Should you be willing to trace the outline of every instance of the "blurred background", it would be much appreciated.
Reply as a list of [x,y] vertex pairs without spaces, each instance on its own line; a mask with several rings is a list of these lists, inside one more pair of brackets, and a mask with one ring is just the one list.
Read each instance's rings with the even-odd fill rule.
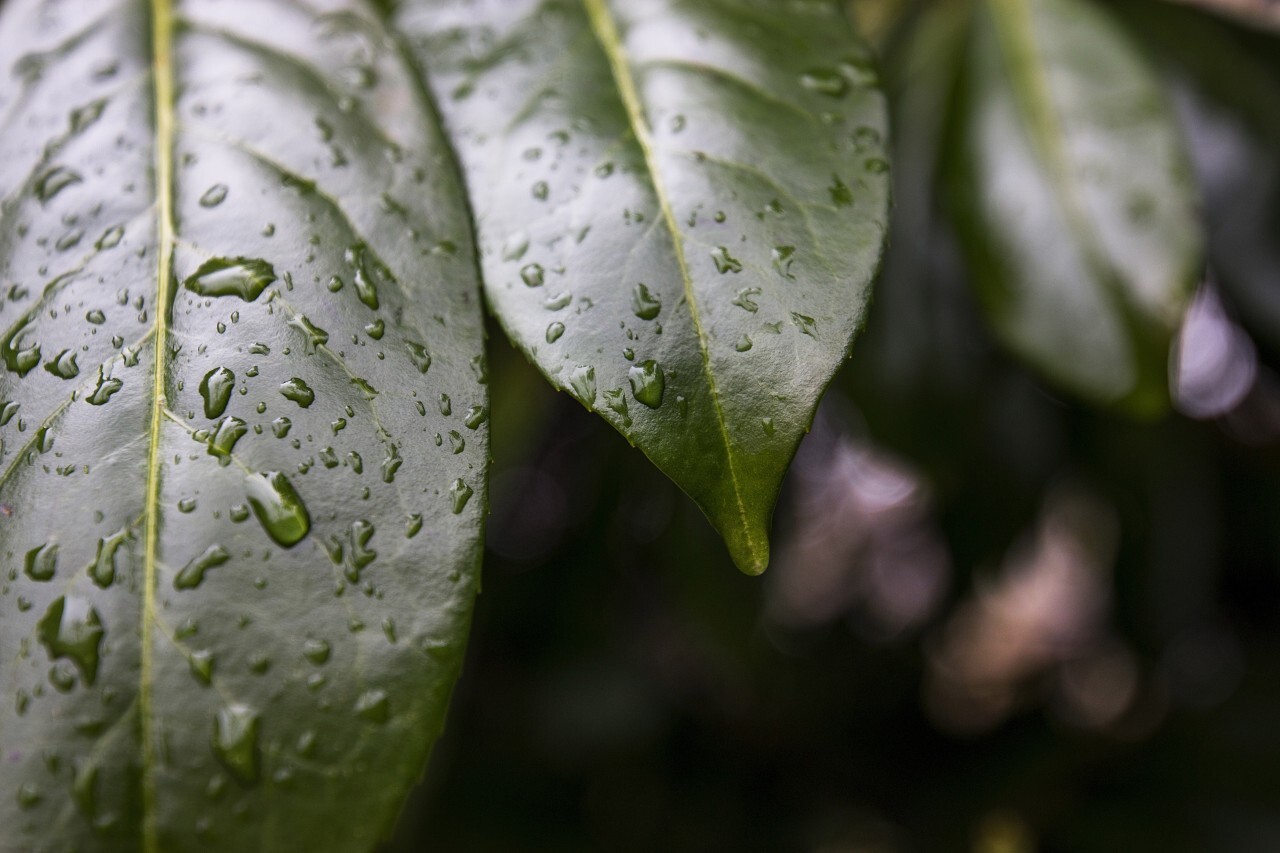
[[[447,730],[386,851],[812,851],[816,852],[1280,851],[1280,39],[1266,30],[1274,3],[1105,3],[1162,74],[1195,167],[1208,252],[1203,280],[1170,356],[1174,410],[1158,421],[1138,422],[1060,397],[992,340],[972,292],[939,165],[952,86],[956,2],[855,4],[880,51],[895,124],[895,206],[889,251],[866,330],[828,395],[793,467],[776,515],[774,562],[762,578],[741,576],[694,505],[621,438],[566,395],[557,395],[491,328],[494,474],[483,594]],[[1241,19],[1211,14],[1228,5]]]

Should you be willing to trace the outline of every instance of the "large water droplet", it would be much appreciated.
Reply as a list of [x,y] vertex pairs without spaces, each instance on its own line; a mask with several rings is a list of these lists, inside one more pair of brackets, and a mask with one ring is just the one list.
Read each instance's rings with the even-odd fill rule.
[[355,707],[355,711],[361,718],[374,723],[384,723],[389,719],[390,713],[389,699],[385,691],[378,689],[372,689],[364,692],[357,700]]
[[366,254],[367,250],[364,244],[356,244],[346,249],[345,258],[347,262],[354,270],[354,281],[358,297],[362,303],[371,309],[376,310],[379,306],[379,300],[376,283],[366,262]]
[[129,531],[125,529],[110,536],[99,539],[95,559],[88,567],[87,571],[92,580],[101,588],[107,588],[113,583],[117,570],[115,559],[116,553],[121,545],[129,538]]
[[304,644],[303,654],[309,661],[316,665],[321,665],[328,661],[331,653],[331,646],[327,641],[320,639],[312,639],[306,641]]
[[661,310],[661,301],[659,297],[651,293],[644,283],[638,283],[632,292],[632,308],[634,315],[643,320],[653,320],[658,316]]
[[474,493],[474,490],[466,482],[459,478],[454,481],[449,490],[452,497],[453,513],[460,514]]
[[548,325],[545,334],[545,339],[548,344],[555,343],[564,334],[565,328],[564,324],[560,322],[554,322]]
[[216,715],[212,745],[216,755],[231,773],[243,783],[250,784],[257,781],[259,774],[258,738],[260,717],[255,710],[245,704],[233,703],[221,708]]
[[258,520],[271,539],[281,546],[290,547],[302,540],[310,530],[310,517],[304,504],[285,475],[279,472],[266,472],[249,476],[246,483],[247,495],[251,507]]
[[206,373],[199,384],[199,392],[204,402],[204,412],[207,418],[213,419],[222,416],[228,404],[234,389],[235,376],[232,371],[224,367],[218,367]]
[[[307,408],[314,402],[315,396],[314,392],[302,378],[293,377],[280,385],[280,393],[286,398],[296,403],[303,408]],[[287,426],[284,433],[287,434]]]
[[100,645],[105,631],[97,611],[82,599],[60,596],[51,603],[37,625],[37,636],[53,659],[66,658],[72,661],[80,672],[87,684],[92,685],[95,681],[100,659]]
[[97,406],[103,405],[109,401],[112,396],[122,388],[123,382],[119,379],[108,377],[105,373],[105,367],[99,367],[97,383],[93,391],[85,398],[88,403]]
[[220,422],[207,441],[208,454],[223,458],[229,457],[240,438],[248,432],[248,425],[242,420],[235,417],[227,417]]
[[665,378],[661,367],[654,360],[646,360],[631,367],[628,372],[628,378],[633,394],[637,401],[652,409],[656,409],[661,405],[665,388]]
[[422,344],[417,343],[410,341],[406,341],[406,345],[409,351],[411,361],[421,374],[426,374],[430,367],[432,362],[431,355]]
[[230,560],[231,556],[221,545],[214,544],[187,563],[174,579],[174,589],[183,590],[194,589],[200,585],[207,570],[224,564]]
[[58,556],[58,545],[54,543],[47,543],[27,552],[25,559],[25,574],[33,580],[44,582],[51,580],[55,575]]
[[0,342],[0,354],[8,370],[23,376],[40,363],[41,351],[39,344],[25,346],[23,340],[30,326],[25,324],[18,327]]
[[520,273],[522,279],[525,285],[532,288],[543,285],[545,278],[545,273],[543,268],[540,264],[534,263],[530,263],[521,268]]
[[722,246],[717,246],[711,252],[711,256],[718,272],[722,274],[729,273],[739,273],[743,269],[741,262],[732,256],[726,247]]
[[237,296],[246,301],[254,301],[267,286],[277,279],[272,265],[263,259],[233,258],[213,258],[200,265],[192,276],[185,280],[184,285],[197,294],[214,297]]
[[82,176],[67,167],[57,166],[48,170],[39,176],[35,182],[34,189],[36,195],[42,203],[47,202],[68,186],[82,182]]

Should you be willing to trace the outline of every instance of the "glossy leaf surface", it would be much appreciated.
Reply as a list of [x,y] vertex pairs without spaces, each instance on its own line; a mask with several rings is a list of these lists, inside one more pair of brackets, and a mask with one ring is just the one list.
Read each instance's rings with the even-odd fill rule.
[[1178,135],[1153,71],[1106,13],[1085,0],[985,0],[975,15],[952,161],[952,177],[959,190],[955,212],[973,264],[973,274],[993,326],[1007,345],[1058,385],[1085,398],[1149,415],[1166,407],[1168,346],[1199,273],[1200,247],[1189,168]]
[[0,847],[28,850],[368,850],[390,823],[442,725],[477,587],[487,430],[478,300],[465,202],[419,83],[375,17],[354,2],[76,0],[76,4],[15,0],[0,13],[0,279],[3,283],[0,512],[0,674],[7,700],[0,712]]
[[431,83],[466,170],[478,228],[487,299],[508,333],[553,383],[602,416],[690,494],[722,533],[739,567],[755,574],[768,564],[768,526],[781,479],[828,381],[847,353],[864,309],[884,238],[888,199],[884,104],[867,49],[854,37],[837,3],[734,0],[702,3],[653,0],[554,2],[535,0],[403,0],[397,17]]

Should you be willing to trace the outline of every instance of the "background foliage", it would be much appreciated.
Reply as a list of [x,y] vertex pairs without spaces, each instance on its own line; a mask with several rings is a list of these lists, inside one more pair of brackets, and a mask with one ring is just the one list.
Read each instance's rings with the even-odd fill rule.
[[953,77],[944,69],[908,74],[907,58],[947,4],[881,4],[858,10],[880,31],[894,119],[895,205],[891,244],[866,329],[793,467],[779,512],[775,563],[761,580],[740,577],[690,501],[569,398],[551,393],[494,334],[493,516],[470,656],[432,767],[388,849],[525,850],[701,850],[1264,851],[1280,847],[1280,657],[1280,456],[1280,298],[1278,294],[1280,51],[1268,32],[1166,3],[1127,2],[1105,5],[1160,73],[1193,159],[1208,250],[1206,279],[1183,330],[1175,413],[1139,422],[1058,396],[991,339],[955,238],[955,208],[935,170]]

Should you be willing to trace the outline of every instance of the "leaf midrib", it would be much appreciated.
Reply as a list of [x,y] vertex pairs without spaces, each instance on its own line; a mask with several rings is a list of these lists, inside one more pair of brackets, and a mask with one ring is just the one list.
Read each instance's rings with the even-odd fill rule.
[[616,22],[605,0],[583,0],[584,8],[593,31],[608,62],[632,131],[641,150],[662,216],[671,235],[686,301],[688,305],[717,422],[718,431],[725,447],[726,463],[741,526],[753,562],[748,570],[756,575],[765,569],[767,551],[755,539],[742,494],[742,489],[720,396],[711,366],[708,337],[702,322],[685,255],[682,235],[657,166],[652,136]]
[[140,615],[140,638],[139,711],[142,760],[142,845],[145,853],[158,853],[157,792],[155,776],[152,639],[155,617],[156,557],[159,530],[160,436],[166,406],[164,372],[174,240],[173,192],[174,88],[172,61],[173,24],[170,0],[150,0],[152,21],[153,87],[155,126],[154,186],[157,204],[157,265],[153,381],[145,504],[146,519],[144,555],[143,602]]

